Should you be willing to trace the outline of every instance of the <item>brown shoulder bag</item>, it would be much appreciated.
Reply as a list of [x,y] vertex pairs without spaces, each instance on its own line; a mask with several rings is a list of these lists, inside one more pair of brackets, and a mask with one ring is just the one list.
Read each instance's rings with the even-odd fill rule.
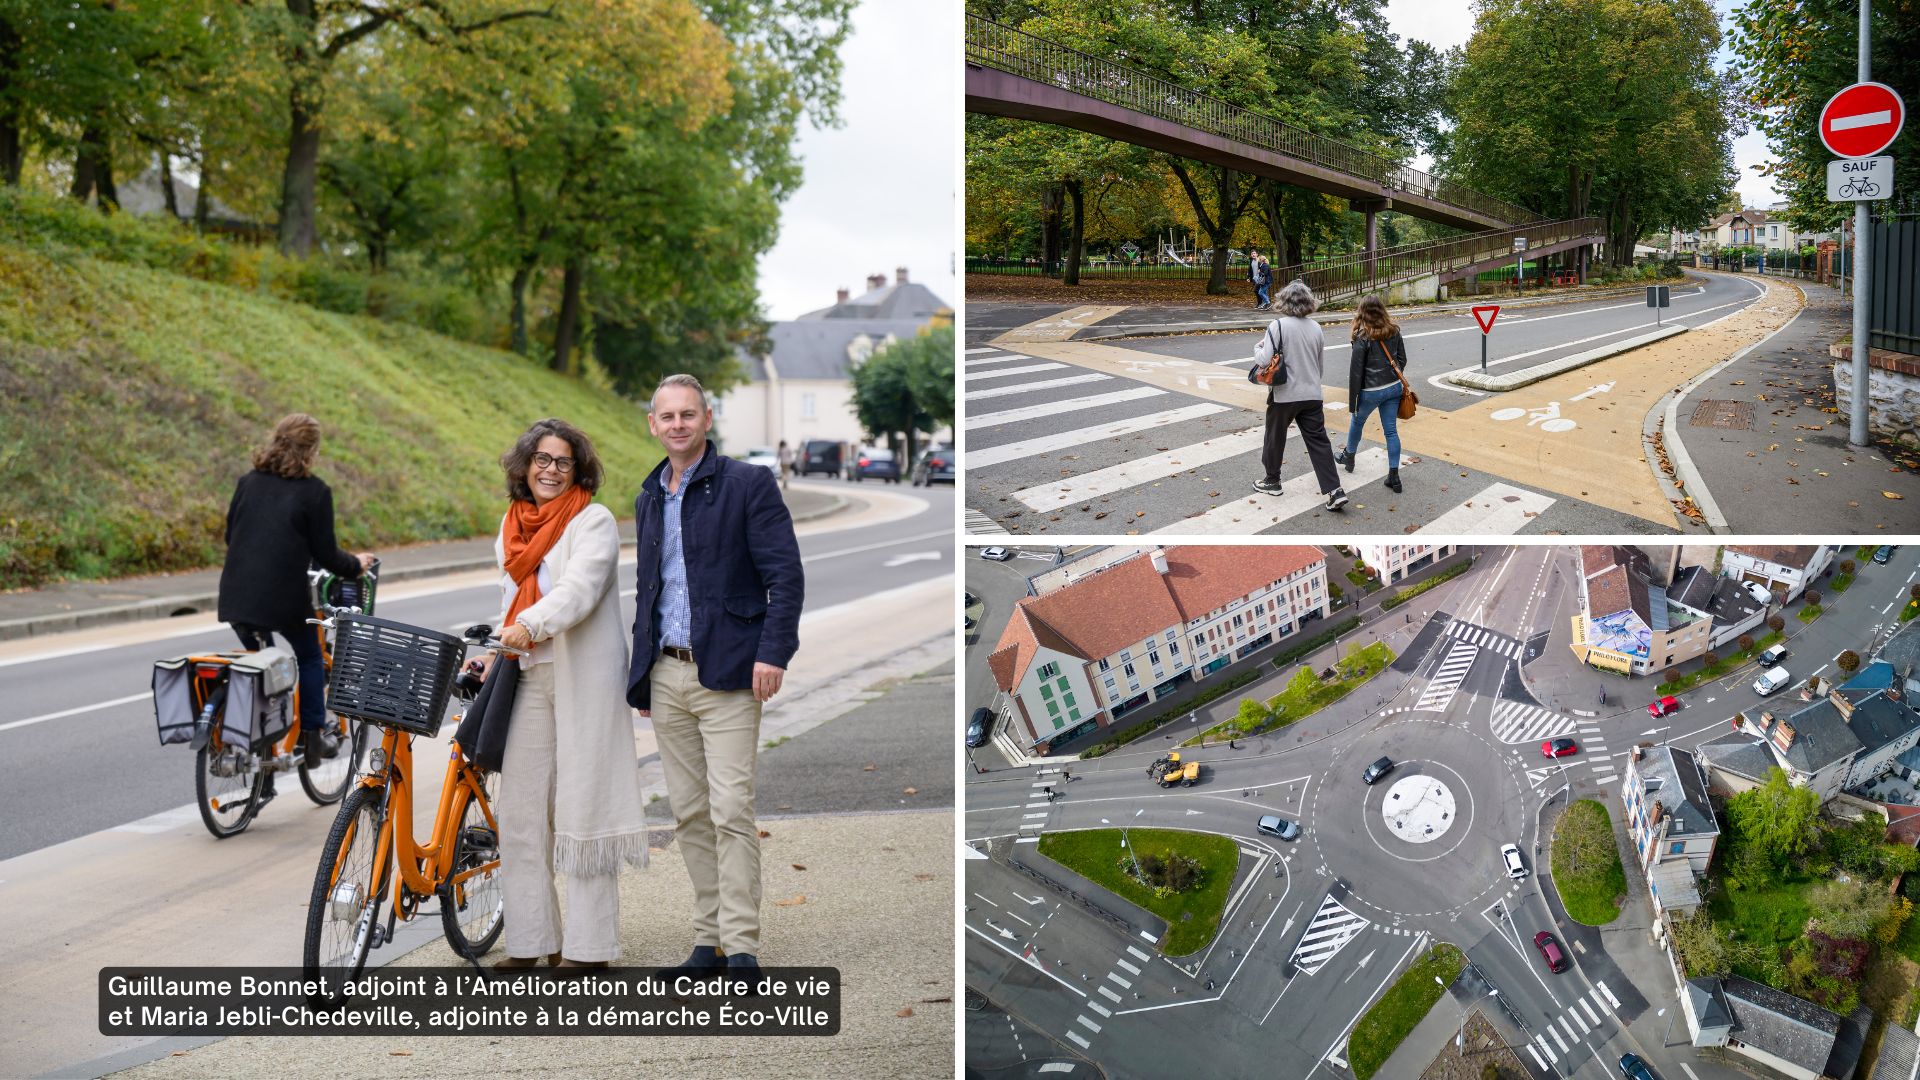
[[1397,362],[1383,339],[1379,343],[1403,388],[1403,395],[1398,407],[1398,418],[1404,420],[1413,418],[1416,412],[1419,400],[1417,394],[1405,378],[1401,364]]

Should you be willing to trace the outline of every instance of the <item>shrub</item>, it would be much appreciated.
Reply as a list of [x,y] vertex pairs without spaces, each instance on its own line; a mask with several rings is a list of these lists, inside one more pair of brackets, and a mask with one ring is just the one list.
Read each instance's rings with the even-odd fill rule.
[[1809,589],[1803,593],[1803,601],[1806,606],[1811,607],[1819,607],[1821,600],[1821,595],[1817,590]]
[[1715,666],[1720,662],[1720,658],[1716,652],[1708,651],[1703,654],[1702,659],[1704,664],[1709,667]]
[[1845,650],[1836,657],[1836,664],[1842,671],[1850,674],[1859,668],[1861,659],[1857,652],[1850,650]]
[[1749,634],[1741,634],[1737,640],[1738,648],[1743,652],[1750,652],[1753,648],[1756,640]]
[[1767,624],[1770,629],[1776,633],[1780,632],[1784,629],[1785,623],[1784,617],[1777,613],[1770,616],[1767,620]]
[[1857,567],[1855,562],[1850,559],[1842,561],[1840,565],[1840,572],[1849,575],[1855,573]]

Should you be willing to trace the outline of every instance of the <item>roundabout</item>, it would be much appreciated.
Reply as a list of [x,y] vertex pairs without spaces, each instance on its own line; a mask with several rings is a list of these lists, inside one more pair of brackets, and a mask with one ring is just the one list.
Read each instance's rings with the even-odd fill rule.
[[1451,789],[1438,778],[1421,775],[1398,780],[1388,791],[1381,811],[1388,827],[1394,836],[1409,843],[1424,844],[1442,839],[1453,825],[1457,807]]

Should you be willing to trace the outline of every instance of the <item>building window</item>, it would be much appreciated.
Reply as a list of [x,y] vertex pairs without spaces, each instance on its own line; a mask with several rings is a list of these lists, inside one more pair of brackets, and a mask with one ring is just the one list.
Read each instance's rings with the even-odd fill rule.
[[1101,672],[1105,672],[1109,670],[1109,662],[1106,658],[1102,658],[1099,662],[1099,669]]
[[816,419],[817,406],[815,393],[805,391],[801,396],[801,410],[802,418],[808,420]]
[[1057,662],[1050,662],[1043,665],[1039,670],[1039,677],[1043,680],[1049,680],[1058,675],[1059,669]]
[[1130,662],[1123,667],[1124,673],[1129,680],[1133,680],[1136,676],[1134,667]]
[[1051,684],[1042,682],[1037,689],[1043,699],[1050,699],[1053,693]]
[[1062,693],[1066,693],[1070,688],[1069,680],[1065,677],[1061,677],[1056,684],[1057,687]]
[[1679,855],[1684,853],[1684,842],[1674,842],[1671,846],[1669,854]]
[[1207,636],[1203,634],[1196,634],[1194,638],[1194,645],[1197,649],[1204,645]]
[[1169,641],[1169,647],[1170,653],[1176,658],[1180,656],[1179,645],[1177,641]]
[[1173,629],[1168,629],[1165,633],[1165,639],[1169,642],[1174,642],[1176,639],[1176,631]]
[[1157,666],[1161,663],[1161,659],[1158,649],[1154,648],[1149,650],[1149,657],[1150,664]]
[[1073,693],[1066,693],[1063,697],[1063,702],[1069,710],[1076,710],[1077,707]]
[[1046,701],[1047,710],[1050,717],[1057,717],[1059,713],[1059,706],[1057,702],[1050,699]]

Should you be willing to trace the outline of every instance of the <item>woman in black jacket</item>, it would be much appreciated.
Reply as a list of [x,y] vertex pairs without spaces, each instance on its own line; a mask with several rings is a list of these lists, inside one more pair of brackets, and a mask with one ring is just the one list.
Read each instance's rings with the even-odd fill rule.
[[[374,559],[371,554],[352,555],[340,549],[335,540],[333,503],[329,486],[310,473],[321,440],[319,423],[308,414],[293,413],[280,420],[268,445],[253,454],[253,470],[240,478],[225,518],[227,551],[219,586],[218,618],[232,625],[244,647],[254,650],[271,644],[274,633],[286,639],[298,659],[300,720],[307,766],[338,754],[338,739],[326,729],[324,701],[326,674],[317,632],[304,621],[313,614],[306,572],[315,563],[340,577],[357,579]],[[267,795],[272,793],[272,775],[269,771]]]
[[1388,452],[1389,470],[1384,484],[1397,494],[1403,490],[1398,471],[1401,449],[1397,428],[1399,406],[1405,391],[1401,376],[1407,360],[1403,337],[1378,295],[1369,294],[1359,302],[1351,332],[1349,391],[1350,418],[1344,451],[1334,458],[1348,473],[1354,472],[1356,451],[1368,414],[1378,409]]

